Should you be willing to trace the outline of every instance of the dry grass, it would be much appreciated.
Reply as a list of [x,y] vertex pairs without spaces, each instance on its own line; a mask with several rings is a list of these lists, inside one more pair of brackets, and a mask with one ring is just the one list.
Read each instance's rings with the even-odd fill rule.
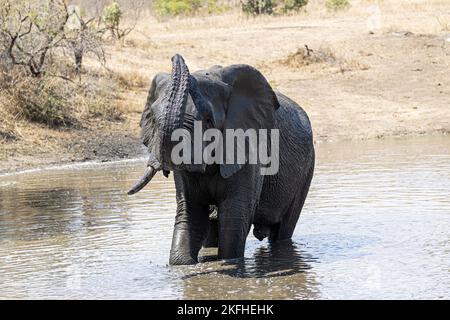
[[118,102],[118,94],[116,93],[120,85],[106,81],[100,81],[100,85],[99,85],[92,81],[85,83],[77,89],[76,93],[73,97],[72,103],[76,107],[75,112],[77,117],[80,121],[82,123],[92,118],[99,118],[108,121],[116,121],[123,120],[123,115],[124,111]]
[[333,52],[329,49],[311,49],[306,44],[304,48],[300,48],[295,52],[290,54],[284,59],[279,60],[280,64],[282,64],[292,68],[300,68],[311,64],[322,63],[334,64],[337,60]]
[[[13,117],[1,107],[0,108],[0,119],[3,119],[0,123],[0,141],[3,141],[2,140],[6,142],[8,141],[15,140],[18,136],[17,132],[14,125],[15,121]],[[2,102],[1,100],[0,105],[6,104],[8,104],[3,101]]]
[[441,31],[450,31],[450,14],[446,14],[448,15],[436,16],[437,23],[440,25]]
[[122,84],[114,77],[108,77],[107,70],[100,74],[93,72],[85,72],[80,78],[69,81],[58,76],[49,75],[35,78],[22,74],[19,70],[13,69],[3,73],[0,81],[2,85],[2,92],[0,106],[0,112],[2,116],[1,133],[4,139],[17,137],[13,123],[24,122],[28,121],[43,124],[51,128],[72,127],[83,127],[85,122],[92,118],[101,118],[102,120],[113,121],[121,120],[123,112],[116,103],[118,89]]
[[[301,104],[308,113],[313,124],[316,140],[354,139],[423,132],[443,132],[450,130],[448,109],[450,93],[448,86],[448,69],[450,65],[450,43],[444,41],[449,38],[450,6],[449,0],[352,0],[348,9],[335,12],[326,9],[325,0],[311,0],[305,10],[295,15],[248,17],[235,10],[219,15],[169,19],[160,21],[147,13],[143,13],[137,27],[123,42],[107,46],[107,71],[95,60],[85,59],[84,64],[87,73],[82,76],[89,84],[76,95],[71,96],[73,108],[70,115],[84,124],[85,131],[94,130],[101,124],[102,132],[107,135],[109,130],[126,131],[134,138],[138,136],[138,124],[152,77],[158,72],[170,72],[170,58],[177,52],[184,56],[191,72],[218,64],[223,65],[245,63],[258,67],[274,87]],[[8,139],[9,146],[22,144],[20,139],[26,139],[29,144],[49,151],[49,137],[54,137],[56,142],[50,144],[58,155],[66,151],[61,151],[62,140],[68,140],[69,130],[54,130],[41,125],[27,123],[20,113],[7,113],[2,105],[10,105],[11,97],[6,97],[2,91],[0,95],[0,117],[7,120],[0,123],[0,142]],[[412,31],[412,36],[394,36],[395,31]],[[314,51],[308,54],[304,44]],[[74,140],[81,133],[73,131]]]
[[114,74],[114,75],[117,80],[119,85],[123,87],[125,89],[130,90],[138,88],[143,88],[147,87],[149,83],[149,79],[138,71],[136,70],[128,70],[124,71],[121,71]]
[[311,49],[306,44],[305,47],[299,49],[293,53],[289,54],[286,58],[281,59],[277,61],[280,65],[295,69],[299,69],[316,64],[320,64],[324,67],[328,67],[332,70],[339,70],[340,72],[344,72],[360,70],[368,70],[369,66],[356,60],[357,59],[346,58],[339,56],[330,48]]
[[[159,21],[151,16],[145,16],[123,46],[111,48],[108,67],[118,74],[123,74],[122,86],[128,88],[120,93],[127,113],[133,119],[136,129],[152,76],[159,72],[170,72],[170,58],[176,53],[183,54],[191,71],[203,69],[216,64],[225,65],[236,63],[245,63],[258,67],[274,87],[302,104],[312,119],[317,140],[370,137],[393,134],[442,130],[448,127],[445,123],[446,86],[430,87],[432,83],[445,83],[445,68],[449,67],[449,56],[445,49],[440,49],[446,31],[450,6],[449,1],[429,0],[417,0],[383,1],[369,0],[351,1],[348,9],[335,12],[326,9],[325,0],[311,1],[304,11],[294,15],[249,17],[235,11],[219,15]],[[410,31],[415,34],[410,37],[394,37],[392,31]],[[427,113],[412,108],[420,104],[426,106]],[[304,43],[313,50],[308,56]],[[421,81],[425,76],[430,86],[424,85]],[[422,33],[430,36],[421,37]]]

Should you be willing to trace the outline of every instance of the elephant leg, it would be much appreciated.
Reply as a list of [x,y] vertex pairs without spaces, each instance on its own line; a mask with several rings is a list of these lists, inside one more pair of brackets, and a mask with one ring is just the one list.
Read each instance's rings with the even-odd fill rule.
[[227,190],[224,197],[218,207],[218,230],[219,236],[218,259],[227,259],[242,258],[244,255],[246,239],[252,225],[257,203],[258,203],[263,183],[264,178],[261,174],[258,166],[247,164],[241,170],[231,177],[226,180],[225,190]]
[[181,265],[194,264],[198,262],[198,255],[207,232],[209,219],[208,215],[209,207],[206,205],[201,205],[189,202],[182,199],[178,202],[177,216],[176,215],[169,263],[172,265]]
[[240,258],[244,256],[245,246],[246,239],[251,225],[251,221],[252,213],[245,207],[241,206],[239,202],[235,201],[226,201],[219,206],[219,222],[218,227],[219,231],[218,254],[218,259],[229,259]]
[[218,223],[217,219],[210,219],[209,222],[208,232],[206,237],[203,243],[203,247],[205,248],[209,248],[218,247]]
[[263,177],[259,174],[259,170],[256,172],[251,172],[256,169],[248,165],[237,173],[233,180],[230,180],[227,189],[230,191],[219,205],[218,216],[219,241],[218,254],[218,259],[229,259],[240,258],[244,256],[246,239],[252,225],[256,207],[262,187]]
[[253,235],[260,241],[269,236],[271,232],[271,227],[266,225],[264,225],[254,224]]
[[208,230],[206,238],[203,243],[203,247],[205,248],[209,248],[218,247],[218,222],[217,207],[215,206],[210,206],[209,211],[209,223]]
[[306,175],[306,177],[303,184],[298,188],[299,192],[294,198],[291,204],[281,220],[281,222],[271,227],[271,233],[270,231],[269,241],[272,242],[284,240],[291,239],[292,235],[294,231],[301,212],[308,193],[313,174],[313,165]]

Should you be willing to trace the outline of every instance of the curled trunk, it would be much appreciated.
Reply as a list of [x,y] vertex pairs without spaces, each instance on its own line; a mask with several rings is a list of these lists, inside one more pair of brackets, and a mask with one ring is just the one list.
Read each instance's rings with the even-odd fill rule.
[[[188,68],[182,56],[177,54],[172,59],[172,70],[171,79],[165,95],[165,102],[166,110],[164,118],[164,123],[161,132],[161,148],[160,146],[163,167],[167,167],[170,166],[170,156],[172,148],[171,147],[173,143],[171,140],[171,136],[174,130],[178,129],[183,127],[184,115],[184,110],[189,92],[189,80],[190,76]],[[171,168],[163,168],[167,170]]]
[[[160,134],[159,139],[154,139],[150,137],[159,131],[153,130],[152,135],[144,138],[150,150],[150,157],[148,162],[148,166],[144,174],[133,187],[129,190],[128,195],[136,194],[149,183],[158,170],[163,170],[164,175],[167,177],[169,172],[172,168],[170,159],[173,142],[171,140],[171,136],[174,130],[178,129],[183,127],[184,113],[189,92],[190,73],[181,55],[176,54],[172,59],[172,71],[170,80],[162,102],[164,110],[163,123],[158,134]],[[160,142],[156,145],[152,145],[151,140]],[[158,124],[153,123],[154,126]]]

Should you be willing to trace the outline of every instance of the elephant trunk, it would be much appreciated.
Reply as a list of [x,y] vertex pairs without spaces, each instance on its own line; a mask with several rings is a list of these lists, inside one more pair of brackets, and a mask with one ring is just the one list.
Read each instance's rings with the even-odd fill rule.
[[166,109],[164,113],[164,121],[161,132],[161,155],[163,167],[167,167],[164,169],[170,169],[170,158],[172,141],[171,140],[171,136],[174,130],[178,129],[183,127],[184,118],[186,103],[188,97],[189,91],[190,74],[187,66],[182,56],[177,53],[172,59],[172,68],[171,79],[165,95],[165,103]]
[[[164,97],[164,110],[163,123],[160,132],[159,148],[155,149],[160,151],[159,157],[152,153],[148,166],[144,174],[132,188],[128,192],[128,196],[137,193],[149,183],[158,170],[163,170],[165,177],[171,169],[171,162],[170,158],[172,149],[172,145],[171,136],[174,130],[184,127],[183,125],[186,103],[188,97],[189,91],[190,74],[184,60],[181,55],[177,54],[172,59],[172,69],[171,78]],[[156,161],[152,161],[156,157]]]

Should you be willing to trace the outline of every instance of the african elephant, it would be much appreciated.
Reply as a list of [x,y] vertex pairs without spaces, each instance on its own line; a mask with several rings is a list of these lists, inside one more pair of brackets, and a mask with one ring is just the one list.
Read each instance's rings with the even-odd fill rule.
[[[218,246],[218,259],[230,259],[243,257],[246,239],[253,223],[255,237],[261,240],[267,237],[272,242],[291,238],[309,189],[313,174],[315,158],[311,125],[307,115],[300,106],[282,94],[274,91],[261,73],[249,65],[214,66],[206,70],[190,73],[183,58],[177,54],[172,59],[172,74],[158,73],[153,79],[140,123],[143,143],[148,147],[149,157],[147,168],[143,176],[129,192],[130,196],[142,189],[159,170],[167,177],[173,171],[176,193],[177,209],[170,256],[170,265],[194,264],[198,262],[198,253],[202,246]],[[279,136],[278,156],[279,168],[276,174],[261,175],[263,163],[250,163],[247,159],[251,156],[249,147],[245,149],[245,163],[232,162],[198,163],[174,163],[171,152],[176,144],[171,137],[175,130],[182,128],[189,132],[193,130],[194,122],[200,123],[202,129],[215,128],[222,132],[226,130],[270,129],[271,137],[276,129]],[[209,219],[211,204],[217,208],[217,219]],[[230,152],[227,145],[223,153]]]

